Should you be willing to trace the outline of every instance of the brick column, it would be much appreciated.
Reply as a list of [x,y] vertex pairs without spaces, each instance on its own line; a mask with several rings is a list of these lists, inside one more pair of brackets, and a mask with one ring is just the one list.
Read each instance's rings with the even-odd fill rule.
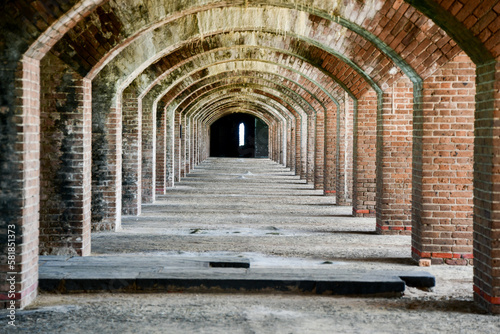
[[198,140],[197,125],[196,121],[193,118],[193,116],[190,117],[190,121],[191,127],[190,125],[192,135],[191,146],[191,151],[189,163],[190,163],[190,170],[196,166],[197,152],[197,144]]
[[299,115],[295,120],[294,131],[295,129],[295,134],[294,138],[295,142],[294,146],[295,150],[295,158],[294,162],[295,170],[295,174],[301,178],[303,177],[302,152],[302,139],[301,135],[302,131],[301,126],[301,118]]
[[299,173],[301,179],[307,179],[307,166],[308,168],[307,159],[308,155],[307,149],[308,133],[307,128],[308,120],[308,116],[302,114],[301,116],[299,124],[297,128],[300,130],[299,135],[299,146],[300,156],[299,154],[300,160],[300,175]]
[[163,105],[159,103],[157,109],[156,146],[156,194],[165,194],[167,186],[167,169],[166,163],[167,155],[166,157],[167,147],[167,122],[165,109]]
[[375,212],[376,182],[375,178],[376,174],[376,123],[378,102],[376,91],[371,90],[358,100],[358,105],[357,112],[355,112],[353,137],[354,135],[353,152],[353,215],[357,217],[375,217]]
[[40,180],[41,184],[40,195],[40,254],[71,255],[90,255],[91,187],[91,84],[90,80],[84,79],[56,57],[49,54],[42,59],[41,66],[41,102],[40,129],[41,133],[40,142]]
[[[39,194],[40,187],[39,178],[40,139],[39,135],[40,117],[40,88],[39,61],[25,57],[19,61],[0,61],[0,73],[2,80],[0,115],[0,169],[1,181],[0,194],[2,198],[0,202],[0,227],[6,242],[1,243],[2,264],[0,266],[0,301],[2,308],[10,307],[14,303],[17,309],[24,307],[36,298],[37,294],[38,278]],[[10,295],[11,285],[6,279],[12,277],[16,280],[12,281],[14,290]],[[16,262],[11,266],[6,264],[8,259]],[[7,257],[13,252],[15,259]]]
[[377,221],[376,226],[378,234],[411,234],[411,184],[412,162],[413,98],[413,84],[407,77],[403,77],[389,86],[384,93],[383,102],[383,110],[379,114],[377,122],[377,176],[376,180],[377,198],[376,213]]
[[306,178],[307,182],[314,185],[315,183],[315,171],[316,165],[315,167],[316,143],[316,115],[312,113],[308,116],[307,129],[307,169]]
[[122,129],[123,149],[123,160],[122,171],[123,175],[122,182],[122,213],[125,215],[141,215],[142,193],[142,103],[139,98],[135,87],[129,86],[124,92],[122,96],[123,110],[122,109],[123,125]]
[[322,110],[318,110],[316,114],[316,122],[315,141],[316,145],[315,158],[315,170],[314,181],[315,189],[324,190],[324,184],[325,180],[324,176],[325,170],[325,153],[326,147],[325,143],[326,137],[326,131],[325,124],[326,112],[322,107]]
[[182,131],[182,135],[180,136],[179,137],[179,154],[178,158],[179,162],[179,175],[180,179],[186,175],[185,169],[186,165],[185,163],[186,161],[186,153],[187,153],[186,149],[189,137],[189,131],[187,126],[185,117],[180,112],[179,115],[179,123],[181,127]]
[[276,150],[277,160],[276,160],[279,164],[283,164],[283,133],[284,129],[283,124],[279,121],[277,121],[276,124],[277,133],[276,134]]
[[422,95],[422,116],[418,115],[418,107],[414,121],[414,127],[419,130],[414,138],[417,156],[414,172],[413,189],[414,187],[412,222],[412,251],[414,260],[422,261],[430,259],[432,263],[467,264],[472,257],[472,204],[473,190],[472,177],[473,163],[475,74],[474,65],[467,56],[461,54],[424,80]]
[[122,120],[121,97],[117,98],[115,88],[106,82],[107,78],[97,78],[92,83],[92,207],[92,230],[98,231],[111,230],[119,230],[121,226],[122,182]]
[[292,119],[291,132],[291,137],[293,153],[291,155],[293,158],[291,167],[292,167],[295,174],[296,175],[300,175],[300,136],[299,117],[295,117],[297,118]]
[[269,159],[274,160],[274,146],[273,148],[274,137],[273,133],[274,129],[274,123],[269,126],[269,143],[268,141],[269,149]]
[[189,161],[190,161],[192,137],[190,119],[185,115],[182,117],[183,121],[183,128],[185,132],[185,134],[183,142],[182,163],[182,170],[183,176],[185,176],[189,173],[190,167]]
[[152,110],[155,106],[154,100],[150,95],[146,95],[142,100],[142,203],[153,203],[155,199],[156,159],[156,110]]
[[180,162],[181,156],[181,142],[184,135],[184,130],[181,126],[181,117],[179,112],[170,112],[173,113],[174,122],[173,124],[174,126],[172,134],[173,136],[173,156],[172,154],[174,160],[173,164],[174,170],[174,182],[179,182],[181,177],[181,166]]
[[500,180],[500,124],[498,123],[500,106],[500,62],[491,63],[477,66],[477,83],[474,157],[475,161],[474,170],[474,275],[474,299],[482,307],[492,313],[500,314]]
[[291,171],[295,171],[294,164],[294,158],[293,154],[294,150],[294,126],[292,121],[288,118],[287,119],[287,128],[288,130],[286,136],[287,136],[286,141],[287,139],[287,157],[286,166],[290,168]]
[[326,132],[325,137],[325,160],[324,183],[324,192],[326,196],[336,196],[336,129],[337,125],[336,123],[337,113],[339,105],[332,104],[328,106],[326,115],[325,128]]
[[[166,112],[166,122],[167,126],[166,131],[166,170],[167,168],[166,177],[166,183],[167,187],[173,187],[175,179],[175,140],[175,114],[167,109]],[[208,139],[207,146],[210,142],[208,137]]]
[[352,201],[352,169],[353,157],[352,153],[353,147],[353,119],[354,101],[350,99],[346,93],[337,116],[337,126],[336,131],[337,135],[336,152],[337,159],[336,162],[336,204],[342,206],[351,205]]

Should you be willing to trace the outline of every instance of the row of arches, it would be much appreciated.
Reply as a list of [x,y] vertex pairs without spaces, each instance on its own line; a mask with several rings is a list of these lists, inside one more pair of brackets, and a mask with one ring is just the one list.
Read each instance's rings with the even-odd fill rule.
[[150,203],[211,153],[210,126],[236,110],[261,119],[268,128],[268,156],[287,166],[327,195],[335,194],[338,205],[353,205],[353,215],[376,217],[378,233],[412,233],[412,253],[415,261],[457,264],[475,263],[475,298],[480,305],[498,313],[498,239],[496,207],[498,76],[498,17],[500,6],[497,1],[352,1],[251,0],[227,2],[212,0],[174,1],[156,0],[123,2],[110,0],[31,1],[17,0],[2,3],[0,92],[1,102],[1,226],[15,226],[17,238],[18,305],[27,305],[36,295],[38,253],[89,255],[91,231],[120,229],[121,214],[140,214],[141,203]]

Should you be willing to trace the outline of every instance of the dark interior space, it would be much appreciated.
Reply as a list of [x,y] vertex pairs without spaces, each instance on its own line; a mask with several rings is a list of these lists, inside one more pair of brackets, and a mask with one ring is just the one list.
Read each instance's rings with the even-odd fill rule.
[[242,113],[236,113],[223,117],[212,124],[210,132],[210,156],[215,157],[243,157],[247,158],[264,157],[268,157],[268,127],[263,121],[251,115]]

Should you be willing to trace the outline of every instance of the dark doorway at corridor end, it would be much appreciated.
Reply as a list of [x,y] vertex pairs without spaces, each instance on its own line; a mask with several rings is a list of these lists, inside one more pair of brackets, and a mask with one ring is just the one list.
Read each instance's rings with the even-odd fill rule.
[[268,158],[268,125],[260,119],[251,115],[242,113],[236,113],[224,117],[213,123],[210,129],[210,157],[234,157],[257,158]]

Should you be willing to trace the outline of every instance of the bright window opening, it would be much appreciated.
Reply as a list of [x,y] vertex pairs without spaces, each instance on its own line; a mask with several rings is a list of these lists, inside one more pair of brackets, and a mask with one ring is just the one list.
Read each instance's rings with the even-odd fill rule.
[[245,144],[245,127],[244,123],[240,123],[239,128],[239,146],[244,146]]

